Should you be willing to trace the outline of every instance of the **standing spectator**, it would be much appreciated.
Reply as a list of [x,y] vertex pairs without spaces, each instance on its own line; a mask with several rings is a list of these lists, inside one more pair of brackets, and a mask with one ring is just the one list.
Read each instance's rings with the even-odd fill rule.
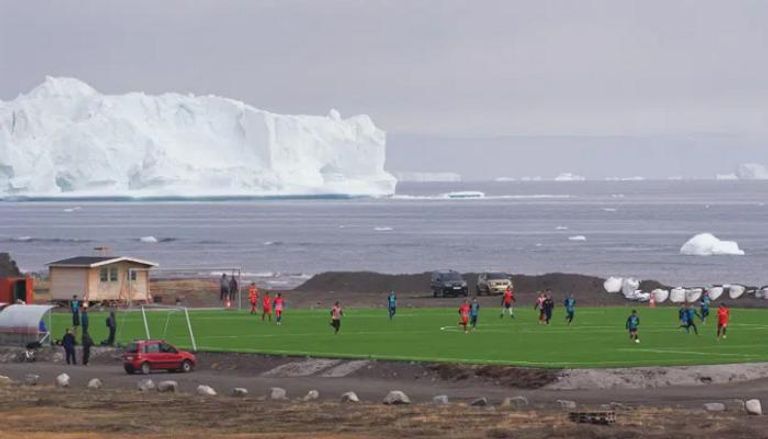
[[76,295],[73,295],[70,304],[70,308],[72,315],[72,323],[73,327],[77,328],[80,324],[79,312],[80,306],[80,301],[78,300]]
[[61,343],[64,348],[65,352],[66,361],[68,365],[71,364],[76,365],[75,349],[76,341],[75,337],[73,333],[72,329],[68,329],[62,339]]
[[223,273],[220,282],[220,301],[223,302],[225,301],[229,294],[229,281],[228,281],[226,273]]
[[82,306],[81,318],[79,319],[81,320],[82,332],[83,334],[88,333],[89,327],[88,305],[85,301]]
[[115,312],[112,308],[109,313],[109,315],[106,320],[106,325],[108,329],[109,333],[108,339],[106,344],[110,346],[114,345],[115,340],[116,328],[116,317]]
[[234,275],[230,277],[229,286],[229,294],[228,307],[232,306],[231,305],[235,300],[239,291],[239,286],[236,278]]
[[90,350],[94,343],[87,331],[84,331],[82,337],[82,363],[84,366],[88,366],[90,355]]

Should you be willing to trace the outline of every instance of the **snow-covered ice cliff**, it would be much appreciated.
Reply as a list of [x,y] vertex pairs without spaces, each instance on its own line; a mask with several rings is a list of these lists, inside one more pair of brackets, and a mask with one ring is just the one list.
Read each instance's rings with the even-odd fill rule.
[[235,100],[214,96],[196,96],[171,93],[154,96],[138,93],[105,96],[77,79],[48,77],[41,85],[11,101],[0,101],[0,196],[132,196],[141,197],[174,196],[192,197],[207,196],[387,195],[394,193],[396,179],[384,170],[385,154],[385,134],[365,114],[344,119],[333,109],[328,116],[298,116],[273,114]]

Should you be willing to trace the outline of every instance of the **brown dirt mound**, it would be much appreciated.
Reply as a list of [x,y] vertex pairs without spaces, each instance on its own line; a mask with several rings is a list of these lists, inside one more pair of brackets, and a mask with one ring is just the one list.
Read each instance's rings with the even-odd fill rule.
[[507,366],[486,365],[482,366],[458,364],[441,363],[427,366],[429,370],[437,374],[444,381],[461,381],[476,377],[482,380],[494,382],[500,385],[521,389],[536,389],[556,381],[560,369],[526,368]]
[[21,273],[15,261],[11,257],[9,253],[0,253],[0,277],[14,277],[21,276]]

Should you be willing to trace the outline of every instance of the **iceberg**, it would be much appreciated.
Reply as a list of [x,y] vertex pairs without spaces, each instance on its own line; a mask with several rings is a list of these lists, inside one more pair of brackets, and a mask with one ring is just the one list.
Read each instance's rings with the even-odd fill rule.
[[738,243],[731,241],[722,241],[715,236],[709,233],[703,233],[696,235],[686,242],[680,249],[680,253],[686,255],[706,256],[717,255],[745,255],[744,251],[739,248]]
[[104,95],[77,79],[48,77],[43,84],[11,101],[0,101],[0,197],[106,197],[297,196],[341,195],[346,196],[386,196],[394,193],[396,179],[384,170],[386,136],[366,114],[343,119],[335,109],[326,116],[283,115],[265,111],[236,100],[214,96],[198,96],[169,93],[154,96],[136,92],[119,95]]
[[739,166],[736,173],[739,179],[746,180],[768,180],[768,168],[764,165],[756,163],[746,163]]

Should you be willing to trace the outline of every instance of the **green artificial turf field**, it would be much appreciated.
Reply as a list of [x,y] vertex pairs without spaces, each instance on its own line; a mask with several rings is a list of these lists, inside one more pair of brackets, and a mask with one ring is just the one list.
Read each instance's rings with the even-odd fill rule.
[[[478,329],[467,335],[457,328],[458,315],[454,308],[401,308],[393,321],[388,320],[386,309],[346,309],[340,335],[333,336],[327,310],[286,310],[283,326],[267,323],[245,312],[216,310],[190,310],[190,317],[199,350],[248,352],[296,355],[496,364],[553,367],[595,367],[705,364],[768,361],[768,350],[765,344],[767,310],[732,309],[728,338],[720,341],[715,339],[716,307],[705,325],[698,323],[700,335],[688,334],[677,328],[677,309],[672,307],[638,308],[641,320],[639,344],[630,343],[624,325],[631,308],[620,307],[577,308],[574,324],[569,328],[563,320],[564,314],[556,309],[552,326],[537,325],[537,315],[531,308],[519,309],[515,320],[500,319],[497,308],[481,310]],[[161,338],[185,348],[191,347],[185,320],[181,312],[147,311],[152,338]],[[145,336],[140,312],[122,312],[118,314],[118,341],[122,343]],[[90,312],[90,331],[96,343],[106,338],[105,313]],[[59,338],[71,320],[69,313],[54,313],[52,320],[53,338]]]

